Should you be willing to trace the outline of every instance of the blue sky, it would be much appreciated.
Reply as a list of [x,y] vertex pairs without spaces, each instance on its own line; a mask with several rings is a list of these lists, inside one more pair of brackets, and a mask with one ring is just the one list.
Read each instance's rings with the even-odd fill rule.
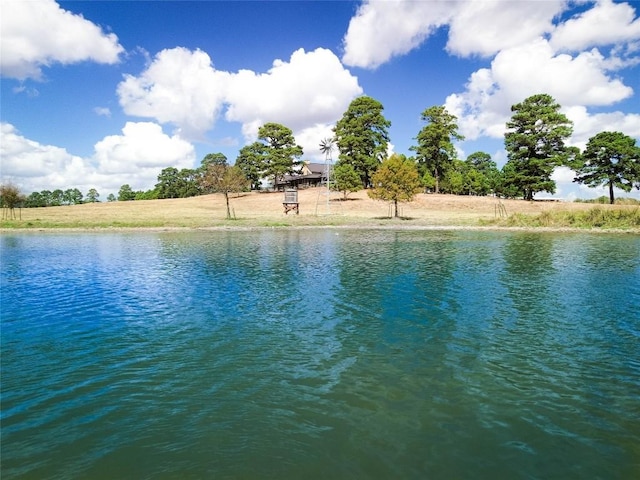
[[[441,104],[458,117],[459,129],[467,139],[457,145],[460,159],[478,150],[489,152],[500,167],[507,161],[502,138],[512,105],[535,93],[551,93],[574,124],[574,134],[569,143],[583,148],[589,138],[599,132],[614,129],[640,140],[640,7],[639,2],[535,0],[474,0],[288,1],[106,1],[0,0],[1,148],[0,177],[19,186],[24,193],[59,188],[97,189],[102,200],[126,183],[136,190],[152,189],[163,167],[196,168],[207,153],[222,152],[233,163],[241,147],[255,140],[258,127],[267,122],[281,123],[292,129],[308,161],[322,160],[318,145],[356,96],[368,95],[383,103],[394,151],[407,154],[423,124],[419,115],[428,107]],[[572,183],[573,172],[563,167],[556,172],[557,198],[590,198],[606,194],[605,189],[588,189]],[[640,198],[638,190],[629,195]]]

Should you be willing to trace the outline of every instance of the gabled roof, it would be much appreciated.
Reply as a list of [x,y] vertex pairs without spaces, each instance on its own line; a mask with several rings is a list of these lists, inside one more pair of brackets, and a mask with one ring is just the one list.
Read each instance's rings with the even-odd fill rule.
[[323,163],[313,163],[309,162],[311,163],[306,164],[306,166],[312,173],[316,173],[323,174],[325,171],[325,164]]

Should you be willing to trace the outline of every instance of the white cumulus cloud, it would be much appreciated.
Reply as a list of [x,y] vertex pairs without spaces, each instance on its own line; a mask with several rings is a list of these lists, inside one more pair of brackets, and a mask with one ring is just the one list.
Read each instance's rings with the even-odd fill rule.
[[296,132],[322,124],[332,123],[339,119],[353,98],[361,94],[362,90],[356,77],[343,67],[339,60],[330,50],[319,48],[308,53],[301,49],[294,52],[288,62],[281,60],[274,61],[272,67],[268,72],[260,74],[245,69],[234,74],[229,84],[226,100],[229,106],[225,116],[227,120],[241,122],[243,126],[243,132],[247,138],[256,135],[259,126],[268,122],[281,123]]
[[128,183],[133,189],[148,189],[153,187],[161,170],[166,167],[185,168],[193,168],[195,157],[195,151],[193,145],[176,135],[170,136],[165,134],[160,125],[150,122],[127,122],[123,129],[121,135],[110,135],[95,144],[95,151],[92,161],[99,172],[117,178],[116,184]]
[[124,50],[115,34],[105,32],[98,26],[80,16],[63,9],[53,0],[31,0],[27,1],[9,0],[2,0],[0,20],[0,44],[2,44],[2,54],[0,58],[0,70],[3,76],[23,80],[29,78],[38,79],[42,77],[42,67],[51,65],[55,63],[68,64],[84,61],[111,64],[118,62],[119,56]]
[[52,190],[58,188],[64,189],[69,188],[68,176],[71,171],[79,182],[87,172],[82,158],[69,153],[63,148],[50,145],[44,145],[22,136],[18,130],[11,124],[2,122],[0,133],[0,156],[2,160],[0,172],[2,179],[16,184],[25,194],[45,189]]
[[546,40],[539,39],[525,45],[501,51],[492,62],[492,72],[494,80],[510,98],[523,99],[534,93],[543,92],[550,94],[563,105],[609,105],[629,97],[633,92],[632,88],[625,85],[622,81],[607,74],[602,54],[596,49],[579,53],[575,56],[564,54],[556,54]]
[[[573,107],[601,106],[612,105],[633,95],[633,89],[618,78],[611,76],[605,68],[605,59],[597,49],[580,53],[575,56],[564,54],[555,54],[548,41],[540,38],[534,42],[502,51],[495,56],[490,69],[482,69],[472,74],[464,92],[450,95],[446,101],[447,109],[458,117],[461,133],[471,140],[485,134],[499,139],[504,133],[505,123],[511,115],[510,106],[536,93],[548,93],[567,110]],[[580,122],[586,118],[577,118],[576,123],[577,130],[581,129]]]
[[141,117],[152,118],[161,123],[171,123],[177,126],[185,137],[197,137],[212,127],[222,107],[229,77],[228,73],[215,70],[208,54],[200,50],[191,51],[185,48],[177,47],[160,51],[145,71],[139,76],[127,75],[117,88],[120,104],[126,114]]
[[633,86],[617,73],[624,68],[640,63],[640,21],[632,3],[607,0],[581,2],[573,16],[571,11],[578,4],[561,0],[535,1],[489,0],[484,1],[460,0],[425,2],[406,0],[365,0],[352,19],[344,39],[344,64],[373,69],[397,56],[418,48],[440,26],[448,27],[447,52],[461,57],[478,56],[491,58],[491,64],[472,73],[464,91],[450,94],[445,103],[448,110],[457,116],[461,133],[471,140],[484,136],[499,138],[503,136],[506,122],[511,116],[510,106],[534,94],[549,93],[560,103],[575,123],[574,144],[584,144],[587,138],[606,126],[618,127],[630,135],[636,135],[637,115],[618,112],[605,114],[589,114],[587,108],[609,106],[634,96]]
[[457,2],[432,2],[397,0],[365,0],[351,20],[346,34],[343,40],[344,46],[343,62],[347,65],[368,68],[375,68],[396,56],[405,54],[417,47],[437,28],[447,23]]
[[565,108],[564,111],[568,118],[574,122],[574,131],[571,139],[570,144],[584,150],[589,139],[602,131],[616,131],[621,132],[633,138],[640,139],[640,113],[625,113],[617,111],[613,112],[597,113],[590,113],[586,107],[582,106],[576,106]]
[[352,99],[363,92],[356,79],[330,50],[321,48],[308,52],[302,49],[296,50],[287,61],[277,59],[265,74],[245,69],[235,73],[215,70],[206,52],[179,47],[160,52],[140,76],[127,75],[117,88],[120,103],[126,114],[156,119],[159,123],[169,123],[176,126],[181,137],[201,139],[225,109],[225,120],[242,123],[242,132],[247,140],[255,139],[259,126],[269,122],[281,123],[296,132],[334,122],[340,117]]
[[478,55],[485,56],[493,55],[506,48],[510,48],[527,43],[553,30],[553,20],[563,9],[566,2],[560,0],[534,1],[488,0],[486,1],[466,1],[457,3],[451,17],[449,35],[447,46],[448,51],[454,54],[462,56]]
[[550,41],[554,48],[558,50],[579,50],[595,46],[610,45],[628,41],[640,41],[640,18],[635,18],[635,10],[629,3],[615,3],[610,0],[601,0],[594,7],[559,25],[554,31]]
[[[316,162],[324,162],[325,156],[320,150],[320,142],[324,139],[331,138],[335,135],[332,130],[333,124],[318,124],[299,131],[295,133],[296,142],[303,148],[304,152],[303,159]],[[332,160],[336,162],[338,153],[336,146],[332,154]]]
[[79,188],[85,195],[90,188],[96,188],[105,198],[107,193],[116,193],[121,185],[128,184],[135,190],[146,190],[154,187],[161,170],[166,167],[193,168],[195,159],[195,152],[192,145],[176,136],[169,136],[163,133],[161,126],[150,122],[129,122],[123,127],[121,135],[110,135],[95,144],[93,157],[83,158],[69,153],[64,149],[56,146],[40,144],[21,135],[14,126],[8,123],[2,123],[0,147],[2,162],[0,173],[3,181],[11,181],[21,188],[23,193],[28,194],[34,191],[74,188]]
[[490,56],[505,48],[515,47],[554,30],[553,20],[565,7],[566,2],[559,0],[515,2],[511,0],[491,0],[483,1],[461,0],[425,1],[401,0],[367,0],[360,7],[350,23],[344,39],[344,53],[343,60],[346,65],[368,68],[375,68],[397,56],[405,54],[419,47],[440,27],[449,26],[447,50],[455,55],[466,56],[475,55]]

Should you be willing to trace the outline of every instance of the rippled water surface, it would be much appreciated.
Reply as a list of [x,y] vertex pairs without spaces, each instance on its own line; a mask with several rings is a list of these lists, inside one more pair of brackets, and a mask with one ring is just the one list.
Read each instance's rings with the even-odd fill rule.
[[1,478],[258,478],[299,479],[376,478],[386,479],[521,478],[640,478],[640,236],[620,235],[428,231],[268,230],[251,232],[1,235]]

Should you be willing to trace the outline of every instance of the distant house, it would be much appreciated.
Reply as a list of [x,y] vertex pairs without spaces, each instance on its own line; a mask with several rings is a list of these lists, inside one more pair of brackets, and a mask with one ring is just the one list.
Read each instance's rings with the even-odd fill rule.
[[[262,178],[260,181],[260,189],[269,190],[283,190],[289,188],[297,188],[302,189],[322,185],[326,180],[326,167],[324,163],[316,163],[305,161],[296,173],[283,176],[275,187],[273,183],[273,178]],[[333,168],[332,164],[329,168]]]
[[326,167],[324,163],[314,163],[305,161],[297,173],[290,175],[285,175],[278,187],[279,189],[284,188],[307,188],[320,185],[324,182],[326,182]]

